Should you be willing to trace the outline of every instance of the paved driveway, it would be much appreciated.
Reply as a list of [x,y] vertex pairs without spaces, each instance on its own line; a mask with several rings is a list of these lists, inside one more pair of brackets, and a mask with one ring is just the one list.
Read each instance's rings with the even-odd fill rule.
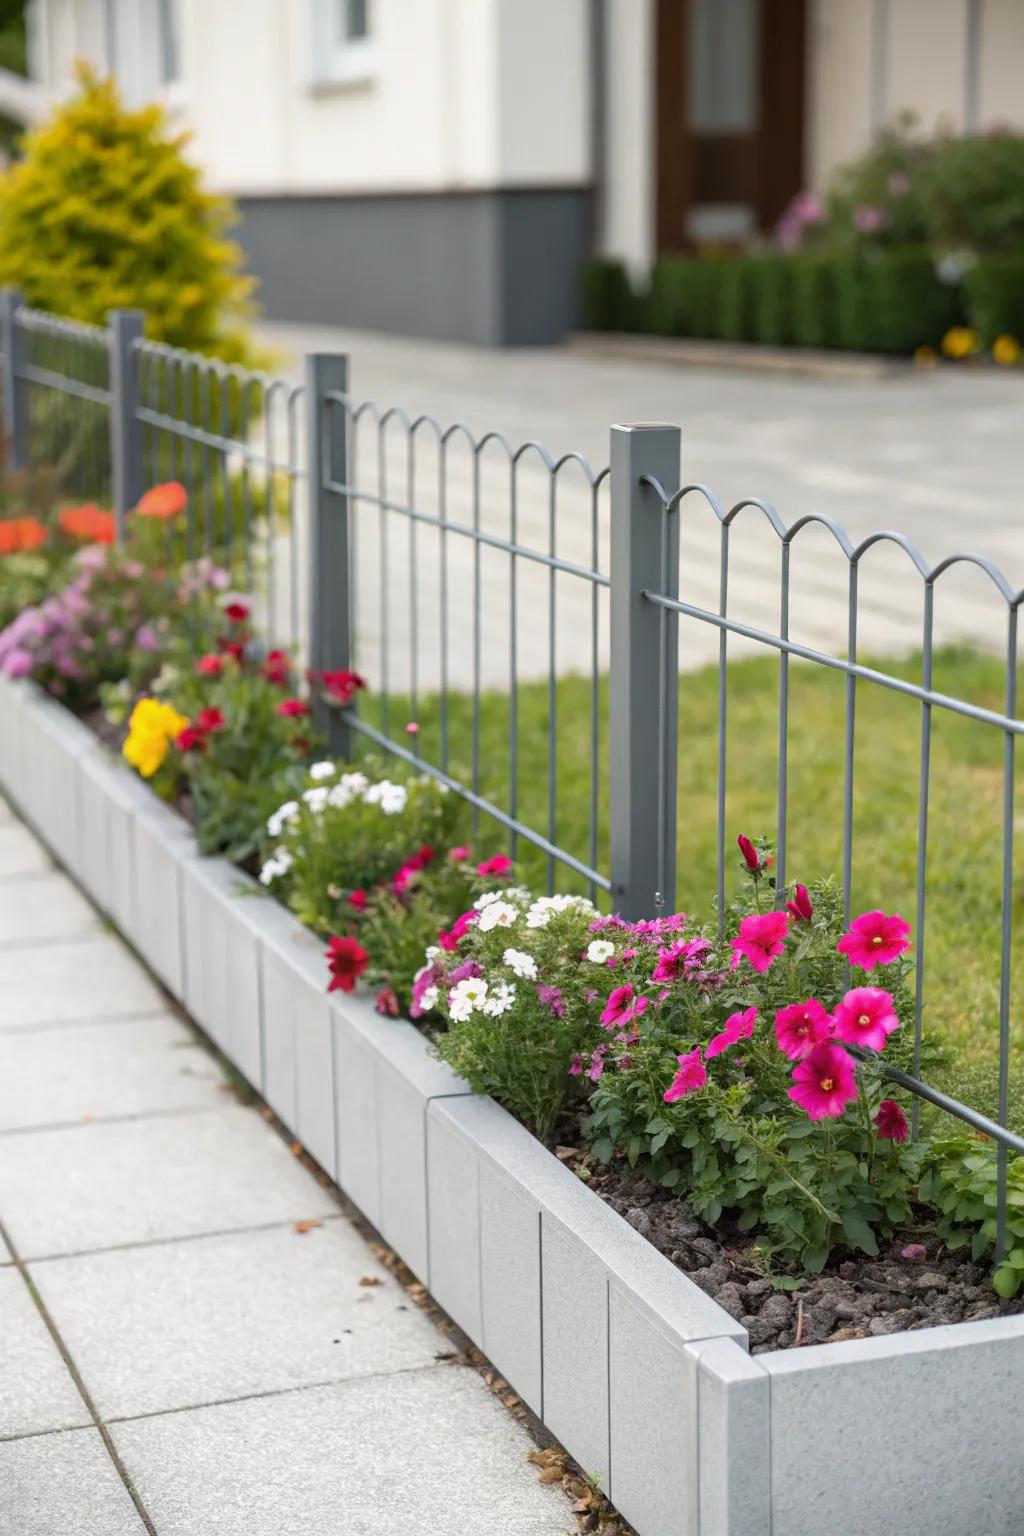
[[[566,350],[490,351],[328,328],[268,323],[261,334],[296,378],[307,350],[347,350],[355,395],[435,417],[443,426],[462,420],[476,435],[499,428],[514,445],[535,437],[555,456],[576,449],[598,470],[607,462],[610,422],[670,420],[682,426],[684,476],[710,485],[724,506],[750,494],[772,501],[787,524],[812,511],[828,514],[857,539],[880,528],[903,531],[931,562],[959,550],[975,550],[1000,566],[1016,589],[1024,585],[1024,511],[1022,503],[1024,375],[913,371],[877,380],[787,378],[594,358]],[[380,685],[435,687],[442,675],[441,552],[434,530],[421,524],[412,548],[406,519],[390,513],[384,532],[378,507],[365,501],[359,510],[359,658]],[[480,558],[480,628],[474,624],[476,573],[468,542],[448,537],[447,674],[453,686],[468,685],[477,666],[482,682],[502,686],[509,675],[513,631],[520,677],[544,676],[551,653],[551,581],[546,569],[521,562],[515,625],[508,602],[508,556],[486,549]],[[791,636],[819,648],[846,648],[848,564],[824,531],[810,530],[793,546]],[[881,546],[863,561],[860,579],[860,651],[906,651],[921,643],[923,583],[901,552]],[[383,454],[368,419],[359,437],[358,474],[362,487],[385,498],[439,512],[438,456],[427,429],[418,431],[411,477],[405,428],[395,419],[385,431]],[[778,630],[780,544],[755,511],[743,514],[731,534],[729,612],[743,622]],[[483,528],[507,534],[511,502],[508,462],[496,444],[480,455],[477,483],[471,453],[457,437],[446,454],[447,517],[471,523],[477,508]],[[935,632],[937,640],[967,639],[993,649],[1005,646],[1006,606],[980,571],[966,569],[946,574],[936,591]],[[595,648],[591,589],[573,576],[555,582],[554,657],[558,672],[586,670],[607,655],[607,604],[599,599]],[[683,510],[681,582],[683,597],[702,606],[717,608],[721,549],[715,517],[694,498]],[[571,466],[560,474],[553,518],[558,554],[589,565],[595,538],[589,490]],[[552,515],[549,478],[528,454],[518,470],[516,510],[520,542],[548,550]],[[697,665],[717,655],[717,631],[687,620],[682,627],[682,665]],[[601,569],[607,569],[607,502],[599,496],[596,546]],[[730,641],[730,654],[742,654],[745,642]]]

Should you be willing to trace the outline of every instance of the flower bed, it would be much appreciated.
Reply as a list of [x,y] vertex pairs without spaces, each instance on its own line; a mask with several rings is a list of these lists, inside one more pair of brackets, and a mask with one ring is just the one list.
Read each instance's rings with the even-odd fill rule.
[[[628,927],[573,897],[535,898],[517,887],[507,858],[469,854],[452,798],[416,779],[317,758],[305,708],[280,713],[297,682],[238,630],[249,618],[214,585],[205,597],[218,663],[160,679],[141,763],[172,801],[196,808],[196,774],[212,785],[249,772],[250,757],[231,758],[254,696],[286,733],[295,757],[214,836],[256,848],[265,885],[220,857],[204,857],[184,821],[62,707],[24,683],[0,683],[0,784],[173,992],[644,1535],[821,1530],[838,1488],[854,1534],[894,1519],[912,1531],[1012,1530],[1020,1493],[1014,1474],[1016,1375],[1024,1361],[1024,1324],[1018,1316],[984,1317],[952,1330],[922,1323],[1004,1305],[985,1286],[987,1147],[975,1141],[966,1159],[932,1158],[919,1191],[943,1205],[942,1224],[922,1233],[914,1191],[927,1144],[902,1141],[902,1112],[882,1070],[906,1048],[908,933],[901,919],[868,913],[844,933],[834,890],[795,888],[777,912],[767,850],[740,842],[751,880],[747,901],[724,916],[722,934],[678,917]],[[802,1460],[811,1441],[823,1466],[852,1432],[856,1451],[821,1491]],[[908,1477],[901,1439],[908,1421],[918,1426],[929,1481]],[[480,1089],[492,1089],[556,1144],[553,1152]],[[972,1457],[976,1475],[965,1487],[948,1444]],[[862,967],[871,997],[846,976],[847,958]],[[439,1060],[425,1032],[447,1022]],[[971,1261],[952,1245],[973,1239],[979,1250]]]

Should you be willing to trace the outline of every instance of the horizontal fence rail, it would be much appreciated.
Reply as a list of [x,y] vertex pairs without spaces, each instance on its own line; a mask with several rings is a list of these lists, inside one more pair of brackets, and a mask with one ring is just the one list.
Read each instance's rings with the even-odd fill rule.
[[[912,1070],[889,1075],[913,1095],[912,1134],[919,1134],[922,1105],[955,1118],[998,1145],[997,1250],[1005,1249],[1008,1156],[1024,1153],[1024,1137],[1010,1123],[1011,1067],[1016,1064],[1024,965],[1013,963],[1014,902],[1024,885],[1016,863],[1019,613],[1024,595],[984,556],[958,553],[932,564],[902,535],[882,531],[856,543],[829,517],[815,513],[787,525],[769,503],[750,497],[724,508],[707,486],[683,480],[680,428],[668,423],[613,427],[607,468],[582,457],[359,398],[344,355],[310,355],[300,383],[144,339],[142,315],[122,310],[99,328],[30,310],[9,290],[0,303],[5,433],[14,466],[54,464],[65,495],[107,501],[124,517],[147,486],[175,478],[189,490],[182,556],[218,555],[255,598],[261,635],[315,669],[358,668],[370,684],[358,709],[319,711],[334,751],[374,750],[431,777],[466,802],[481,851],[496,838],[537,884],[586,891],[606,908],[639,918],[714,899],[721,925],[736,886],[734,833],[773,826],[778,894],[818,851],[813,817],[830,819],[847,921],[863,888],[881,906],[891,877],[902,878],[916,928]],[[935,941],[937,835],[963,842],[957,879],[983,866],[993,882],[992,921],[980,954],[994,957],[972,1006],[970,1041],[994,1060],[997,1107],[989,1114],[929,1079],[925,1047]],[[944,688],[940,617],[949,587],[970,577],[983,584],[1000,686]],[[909,850],[882,869],[862,871],[859,786],[896,718],[914,746],[912,782],[895,787],[875,770],[872,793],[892,805],[892,838],[906,834]],[[980,841],[970,800],[954,801],[955,830],[936,821],[936,788],[952,770],[944,732],[969,731],[962,750],[992,788],[989,827]],[[828,796],[810,782],[793,742],[803,739],[825,754]],[[710,845],[707,889],[693,885],[694,848]],[[903,568],[884,572],[884,602],[867,599],[876,568],[890,557]],[[807,694],[809,679],[834,679],[834,693]],[[824,729],[799,735],[810,706]]]

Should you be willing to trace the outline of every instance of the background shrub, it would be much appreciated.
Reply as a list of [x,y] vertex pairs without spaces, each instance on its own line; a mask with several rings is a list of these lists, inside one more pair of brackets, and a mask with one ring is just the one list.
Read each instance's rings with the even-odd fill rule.
[[999,335],[1009,334],[1019,339],[1024,338],[1024,253],[983,258],[964,275],[968,324],[979,333],[984,344],[989,346]]
[[235,216],[231,203],[204,191],[199,170],[184,157],[185,137],[170,134],[165,113],[157,105],[130,112],[121,105],[114,84],[82,71],[80,92],[25,138],[25,155],[0,182],[0,282],[20,288],[30,304],[85,322],[103,324],[110,309],[135,306],[144,310],[149,337],[238,362],[250,355],[244,328],[253,281],[241,273],[241,251],[224,236]]
[[594,258],[585,265],[583,277],[583,310],[584,324],[587,329],[606,331],[622,331],[631,329],[635,305],[634,294],[626,268],[622,262]]

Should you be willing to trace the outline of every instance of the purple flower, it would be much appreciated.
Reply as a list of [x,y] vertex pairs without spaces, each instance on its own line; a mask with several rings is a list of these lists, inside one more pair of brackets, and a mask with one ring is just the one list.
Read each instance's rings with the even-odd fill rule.
[[8,651],[0,659],[0,668],[5,676],[12,679],[24,677],[31,673],[33,666],[33,656],[23,648],[13,648]]
[[540,1002],[549,1008],[556,1018],[564,1018],[565,1010],[565,1005],[562,995],[561,989],[555,986],[541,984],[536,986],[536,994]]
[[135,645],[144,652],[155,652],[161,649],[160,637],[150,624],[144,623],[137,631],[135,637]]
[[885,218],[884,212],[879,206],[868,204],[861,204],[854,209],[853,222],[856,229],[862,233],[872,233],[878,230],[883,225]]

